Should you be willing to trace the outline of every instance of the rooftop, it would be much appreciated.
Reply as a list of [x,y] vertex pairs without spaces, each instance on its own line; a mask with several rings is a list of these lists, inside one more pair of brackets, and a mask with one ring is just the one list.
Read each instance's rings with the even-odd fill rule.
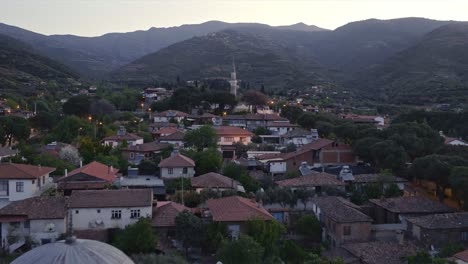
[[353,175],[355,180],[353,181],[356,183],[368,183],[381,181],[385,182],[400,183],[407,182],[407,180],[403,178],[398,177],[391,175],[370,174],[360,174],[358,175]]
[[181,204],[170,201],[158,201],[156,208],[153,209],[152,225],[156,227],[175,227],[175,219],[178,214],[186,210],[190,211],[190,209]]
[[137,151],[144,152],[150,152],[159,151],[169,147],[171,145],[168,143],[151,142],[142,144],[139,145],[129,146],[125,148],[121,149],[124,151],[130,151],[139,152]]
[[195,167],[195,162],[191,159],[190,158],[179,153],[176,154],[161,161],[158,166],[161,167]]
[[238,222],[247,221],[252,219],[257,218],[265,220],[274,220],[273,216],[267,211],[259,204],[249,199],[237,196],[230,196],[226,197],[217,199],[211,199],[206,202],[207,206],[210,211],[214,221],[225,222]]
[[409,222],[427,229],[449,229],[464,228],[468,228],[468,212],[462,212],[458,213],[437,214],[418,217],[414,217],[407,219]]
[[55,171],[57,169],[50,167],[39,166],[23,164],[7,163],[0,163],[0,179],[36,179],[40,177],[48,174]]
[[441,203],[422,196],[414,196],[408,197],[404,196],[402,197],[389,198],[381,199],[369,199],[370,202],[379,206],[389,211],[396,213],[446,213],[453,212],[456,210]]
[[342,247],[347,250],[358,258],[362,260],[361,263],[372,264],[402,264],[402,258],[411,256],[417,254],[418,248],[414,244],[407,242],[402,244],[391,242],[376,241],[374,242],[367,242],[363,243],[347,244]]
[[25,216],[29,219],[60,219],[65,218],[66,214],[66,198],[62,196],[55,197],[34,197],[12,202],[7,205],[0,210],[0,219],[4,216]]
[[312,199],[312,203],[316,204],[320,209],[321,213],[334,220],[338,222],[373,222],[372,218],[368,216],[360,211],[358,206],[345,199],[341,197],[331,196],[323,196],[321,197],[316,197]]
[[180,131],[177,131],[168,135],[160,137],[159,140],[162,141],[180,141],[184,140],[185,134],[185,133],[179,130]]
[[466,250],[465,250],[461,252],[456,253],[453,257],[456,259],[463,261],[468,263],[468,249]]
[[122,141],[124,140],[129,141],[133,141],[141,139],[143,139],[143,137],[137,135],[132,133],[127,133],[123,135],[114,135],[104,138],[103,141]]
[[279,186],[284,187],[302,187],[323,186],[340,186],[345,184],[340,181],[333,175],[326,173],[313,173],[306,176],[302,176],[294,178],[278,181],[276,182]]
[[119,170],[106,165],[96,161],[94,161],[82,167],[76,169],[72,171],[66,176],[57,179],[57,182],[67,181],[68,179],[72,179],[71,177],[78,174],[84,174],[98,178],[111,183],[115,181],[117,178],[117,174]]
[[169,110],[158,113],[154,113],[153,116],[162,117],[186,117],[190,115],[186,113],[176,110]]
[[164,181],[159,178],[155,176],[148,176],[140,175],[142,176],[130,177],[121,177],[119,180],[119,185],[129,187],[133,186],[137,187],[138,186],[159,187],[163,187],[165,186]]
[[149,189],[120,189],[118,190],[85,190],[73,191],[70,197],[70,208],[94,208],[117,207],[143,207],[152,206],[152,191]]
[[192,178],[191,179],[191,183],[192,187],[199,188],[222,188],[237,189],[237,186],[241,184],[237,181],[225,176],[218,173],[211,172]]
[[219,127],[214,127],[218,136],[227,136],[232,135],[247,136],[251,136],[254,134],[249,131],[238,127],[228,126],[217,126]]
[[301,128],[295,128],[295,129],[290,131],[286,133],[283,137],[288,138],[301,137],[312,136],[311,131],[306,130]]

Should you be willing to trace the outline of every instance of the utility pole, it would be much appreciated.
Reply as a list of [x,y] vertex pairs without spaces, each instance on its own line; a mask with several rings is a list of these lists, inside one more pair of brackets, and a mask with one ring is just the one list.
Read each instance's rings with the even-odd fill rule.
[[181,188],[182,192],[181,195],[182,205],[185,205],[184,200],[184,178],[182,174],[181,175],[181,184],[182,182],[181,186],[182,184]]

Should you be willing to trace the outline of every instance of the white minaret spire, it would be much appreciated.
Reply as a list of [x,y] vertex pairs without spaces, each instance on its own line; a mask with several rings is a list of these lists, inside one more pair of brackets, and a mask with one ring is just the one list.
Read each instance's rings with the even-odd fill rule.
[[234,58],[233,56],[233,61],[232,65],[233,67],[233,71],[231,73],[231,80],[229,82],[231,87],[230,88],[230,93],[234,95],[235,96],[237,96],[238,82],[237,78],[235,62]]

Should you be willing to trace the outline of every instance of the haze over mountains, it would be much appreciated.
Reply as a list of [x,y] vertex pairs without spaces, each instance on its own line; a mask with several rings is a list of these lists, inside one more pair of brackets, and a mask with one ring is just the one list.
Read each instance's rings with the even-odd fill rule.
[[426,93],[424,102],[444,102],[448,101],[467,102],[466,68],[468,59],[464,53],[468,44],[468,24],[450,21],[441,21],[419,18],[404,18],[389,20],[372,19],[350,23],[332,31],[300,23],[289,26],[274,27],[253,23],[227,23],[216,21],[170,28],[152,28],[148,30],[125,33],[112,33],[97,37],[81,37],[69,35],[58,35],[46,36],[0,23],[0,34],[5,34],[31,45],[37,53],[50,57],[73,69],[86,78],[99,78],[142,85],[150,85],[156,81],[174,82],[178,76],[184,80],[200,78],[228,77],[235,57],[239,78],[256,86],[263,84],[269,89],[273,90],[294,88],[298,89],[322,83],[332,83],[341,87],[362,92],[369,97],[381,100],[393,100],[397,102],[409,102],[411,97]]

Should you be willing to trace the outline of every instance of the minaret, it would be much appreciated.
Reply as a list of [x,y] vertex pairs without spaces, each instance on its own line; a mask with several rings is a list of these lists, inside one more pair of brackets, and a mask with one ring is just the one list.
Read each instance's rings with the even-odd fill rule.
[[231,80],[229,82],[231,87],[230,88],[230,93],[234,95],[235,96],[237,96],[238,83],[237,78],[235,63],[234,58],[233,61],[233,71],[231,73]]

